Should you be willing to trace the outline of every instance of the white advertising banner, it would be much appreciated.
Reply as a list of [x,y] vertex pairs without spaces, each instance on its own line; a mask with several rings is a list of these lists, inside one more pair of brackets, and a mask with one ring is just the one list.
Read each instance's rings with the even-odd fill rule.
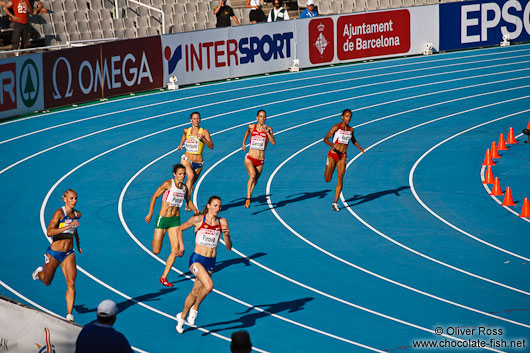
[[296,31],[297,57],[300,61],[300,67],[310,67],[370,59],[420,54],[425,50],[427,43],[432,43],[434,48],[438,48],[439,30],[438,5],[433,5],[391,10],[320,17],[296,20]]
[[22,56],[4,59],[0,63],[0,119],[24,114],[45,109],[44,108],[43,78],[42,73],[42,54],[31,54]]
[[70,324],[65,321],[39,311],[0,298],[0,352],[27,353],[73,353],[75,350],[75,343],[81,328],[76,325]]
[[186,84],[253,75],[287,70],[291,65],[295,55],[295,21],[268,23],[245,26],[230,27],[162,36],[162,52],[164,67],[164,79],[167,84],[170,76],[177,76],[178,84]]

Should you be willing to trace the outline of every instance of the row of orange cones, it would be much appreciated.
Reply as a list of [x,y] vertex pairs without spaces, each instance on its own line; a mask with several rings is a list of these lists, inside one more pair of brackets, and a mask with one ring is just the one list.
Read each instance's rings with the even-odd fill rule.
[[[485,159],[483,165],[487,167],[485,179],[482,183],[487,184],[494,184],[490,195],[495,196],[502,196],[504,195],[503,206],[516,206],[513,200],[510,186],[507,186],[505,195],[501,189],[500,182],[498,177],[493,178],[492,168],[491,167],[495,165],[492,158],[500,158],[497,150],[507,150],[506,144],[517,144],[512,126],[509,130],[508,138],[505,142],[503,133],[500,134],[498,148],[496,143],[494,140],[492,143],[491,149],[487,149]],[[524,197],[523,205],[520,217],[530,217],[530,203],[528,197]],[[530,127],[530,119],[529,121],[529,129]]]

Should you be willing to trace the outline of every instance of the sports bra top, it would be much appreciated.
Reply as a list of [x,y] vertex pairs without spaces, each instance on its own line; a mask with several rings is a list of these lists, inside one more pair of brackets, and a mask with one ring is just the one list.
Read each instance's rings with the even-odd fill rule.
[[210,225],[205,222],[205,214],[203,217],[203,221],[201,225],[197,231],[195,240],[196,244],[210,248],[216,248],[220,239],[220,236],[222,232],[222,229],[219,218],[217,218],[218,224],[214,226]]
[[[191,135],[192,128],[191,127],[187,129],[186,133],[186,137],[185,144],[186,152],[192,154],[202,154],[204,146],[204,142],[201,141],[197,136],[193,135]],[[203,128],[199,128],[198,134],[201,134],[203,132]]]
[[262,152],[266,148],[268,141],[267,133],[265,132],[261,132],[257,131],[257,124],[255,124],[253,129],[251,132],[250,145],[250,149],[261,150]]
[[171,180],[172,184],[172,185],[170,189],[165,191],[163,195],[163,202],[167,202],[170,206],[179,208],[183,204],[186,192],[185,184],[184,183],[182,188],[178,188],[175,183],[174,179]]
[[[77,211],[74,210],[74,214],[75,216],[73,218],[69,217],[66,211],[65,206],[62,206],[61,208],[63,212],[63,218],[59,221],[59,225],[58,228],[60,229],[65,227],[69,225],[70,223],[79,219],[77,212]],[[74,236],[77,232],[77,226],[72,227],[65,230],[61,233],[53,237],[54,241],[58,240],[67,239],[73,239]]]
[[353,134],[353,130],[342,130],[341,127],[341,123],[336,124],[339,128],[335,133],[333,137],[333,141],[334,145],[335,143],[347,145],[352,138]]

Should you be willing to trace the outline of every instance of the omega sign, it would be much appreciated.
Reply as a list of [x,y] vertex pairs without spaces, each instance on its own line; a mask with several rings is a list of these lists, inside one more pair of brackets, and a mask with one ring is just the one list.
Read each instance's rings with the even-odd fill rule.
[[[44,75],[49,76],[45,83],[45,100],[46,108],[86,101],[138,91],[159,88],[163,86],[162,77],[160,45],[159,37],[147,38],[65,50],[51,53],[44,56]],[[142,43],[129,43],[133,41]],[[156,45],[158,41],[158,47],[155,51]]]

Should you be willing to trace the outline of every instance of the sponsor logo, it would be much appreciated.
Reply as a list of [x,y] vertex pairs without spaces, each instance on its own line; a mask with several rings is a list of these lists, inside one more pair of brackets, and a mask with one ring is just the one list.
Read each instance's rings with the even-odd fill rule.
[[524,8],[519,1],[510,0],[501,5],[495,2],[485,2],[461,6],[461,43],[479,43],[488,41],[488,35],[494,34],[495,41],[499,41],[502,35],[509,35],[511,39],[516,39],[525,31],[527,35],[530,35],[530,2],[527,2]]
[[31,108],[36,102],[39,95],[39,89],[40,85],[39,78],[39,74],[37,66],[32,59],[27,59],[23,64],[20,72],[19,83],[19,91],[22,101],[26,107]]
[[408,10],[398,10],[394,11],[387,11],[357,15],[340,16],[337,22],[337,54],[340,60],[346,60],[365,57],[370,57],[408,52],[410,49],[410,14]]
[[38,349],[37,353],[56,353],[55,346],[51,343],[51,339],[50,330],[47,328],[44,329],[45,333],[45,344],[41,345],[37,343],[35,343]]
[[311,63],[315,64],[320,63],[331,62],[334,57],[334,23],[332,18],[324,18],[322,19],[314,19],[310,21],[308,26],[309,42],[309,55]]
[[294,36],[293,32],[284,32],[286,33],[267,34],[260,37],[256,36],[247,37],[238,39],[232,39],[206,42],[180,43],[173,49],[169,46],[164,47],[164,57],[167,63],[168,75],[173,74],[179,62],[184,58],[185,71],[190,72],[206,70],[213,68],[218,68],[242,65],[253,63],[259,59],[265,62],[272,60],[282,59],[291,57],[291,48],[292,40]]
[[15,109],[17,108],[16,85],[16,63],[9,63],[0,65],[0,111],[5,111]]

